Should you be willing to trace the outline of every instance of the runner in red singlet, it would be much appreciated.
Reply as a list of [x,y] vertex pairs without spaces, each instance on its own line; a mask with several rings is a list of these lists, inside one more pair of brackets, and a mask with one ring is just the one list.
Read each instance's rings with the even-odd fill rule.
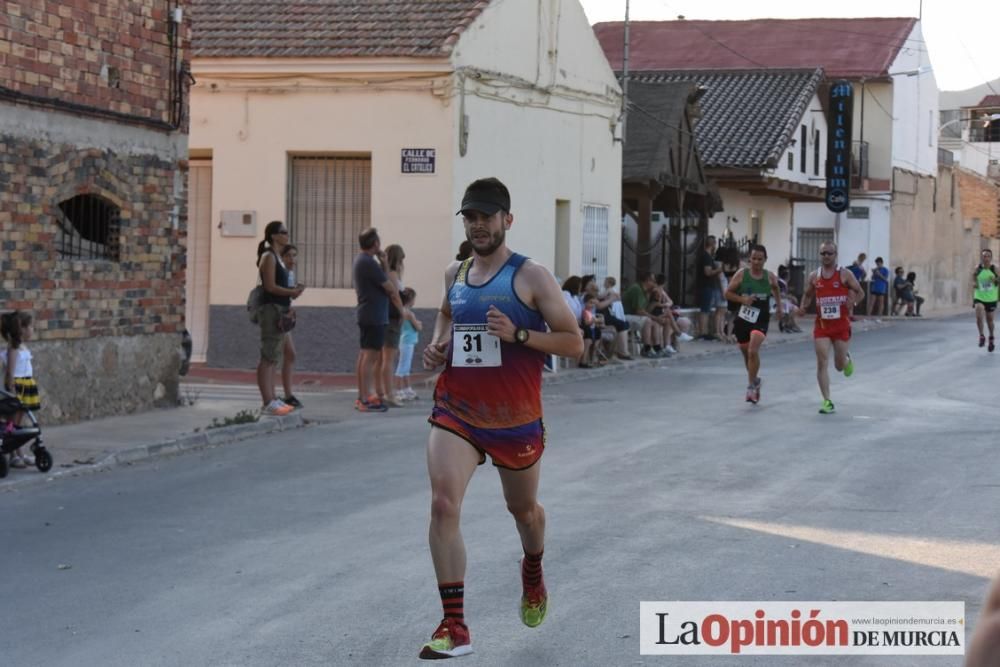
[[834,243],[823,243],[820,249],[821,267],[810,275],[798,314],[802,317],[815,295],[817,316],[814,331],[814,342],[817,361],[817,379],[824,401],[819,411],[822,415],[832,413],[836,410],[830,397],[828,363],[831,347],[834,352],[834,366],[848,378],[853,374],[854,364],[848,349],[851,332],[850,314],[855,304],[863,298],[863,291],[852,273],[836,264],[837,248]]

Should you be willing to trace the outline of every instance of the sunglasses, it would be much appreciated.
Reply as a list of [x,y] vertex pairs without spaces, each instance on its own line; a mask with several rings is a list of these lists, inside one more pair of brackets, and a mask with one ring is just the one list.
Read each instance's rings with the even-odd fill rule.
[[823,251],[819,253],[822,256],[831,256],[836,254],[835,252],[827,251]]

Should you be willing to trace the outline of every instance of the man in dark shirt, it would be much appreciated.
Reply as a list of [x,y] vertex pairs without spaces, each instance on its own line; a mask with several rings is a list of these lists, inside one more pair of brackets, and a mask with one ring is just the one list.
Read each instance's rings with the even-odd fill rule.
[[360,252],[356,258],[353,267],[353,276],[357,299],[357,320],[360,331],[360,350],[356,369],[358,388],[358,396],[354,408],[363,412],[384,412],[388,409],[378,396],[386,395],[390,388],[381,386],[383,378],[375,376],[375,393],[370,392],[374,370],[381,358],[390,302],[401,311],[402,307],[397,290],[386,274],[380,261],[381,253],[380,240],[376,229],[368,228],[359,235]]
[[713,259],[716,248],[716,238],[711,235],[705,238],[704,246],[699,259],[696,278],[699,294],[699,327],[702,339],[715,339],[709,329],[709,317],[719,307],[723,305],[719,275],[722,271],[721,265]]

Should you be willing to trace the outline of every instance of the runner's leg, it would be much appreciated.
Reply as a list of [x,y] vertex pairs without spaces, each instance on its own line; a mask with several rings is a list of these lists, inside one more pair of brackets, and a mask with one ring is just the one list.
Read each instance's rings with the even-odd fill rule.
[[849,355],[849,341],[843,340],[832,340],[834,351],[834,364],[837,371],[843,371],[843,370],[847,363]]
[[814,344],[817,362],[817,378],[820,390],[822,395],[825,400],[830,400],[829,384],[828,363],[830,352],[832,347],[832,343],[831,339],[824,337],[814,338]]
[[750,384],[755,385],[758,377],[760,366],[760,349],[765,339],[763,332],[756,330],[751,330],[750,339],[745,354],[747,361],[747,367]]
[[514,519],[526,554],[539,554],[544,550],[545,513],[542,506],[537,500],[537,492],[540,474],[541,461],[526,470],[515,471],[502,468],[498,468],[507,507]]
[[466,441],[451,432],[432,426],[427,449],[427,463],[431,486],[431,516],[429,534],[430,548],[438,583],[460,582],[464,580],[466,565],[465,548],[460,529],[460,514],[462,502],[468,485],[481,457],[480,453]]
[[980,336],[984,336],[984,321],[986,317],[986,312],[984,307],[982,303],[976,303],[975,306],[976,320],[978,331]]

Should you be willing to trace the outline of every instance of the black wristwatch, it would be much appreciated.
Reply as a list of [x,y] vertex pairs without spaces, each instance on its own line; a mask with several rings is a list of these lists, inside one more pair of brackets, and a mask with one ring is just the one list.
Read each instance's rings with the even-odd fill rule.
[[514,340],[516,344],[523,345],[527,343],[530,334],[528,329],[524,328],[519,328],[515,330]]

